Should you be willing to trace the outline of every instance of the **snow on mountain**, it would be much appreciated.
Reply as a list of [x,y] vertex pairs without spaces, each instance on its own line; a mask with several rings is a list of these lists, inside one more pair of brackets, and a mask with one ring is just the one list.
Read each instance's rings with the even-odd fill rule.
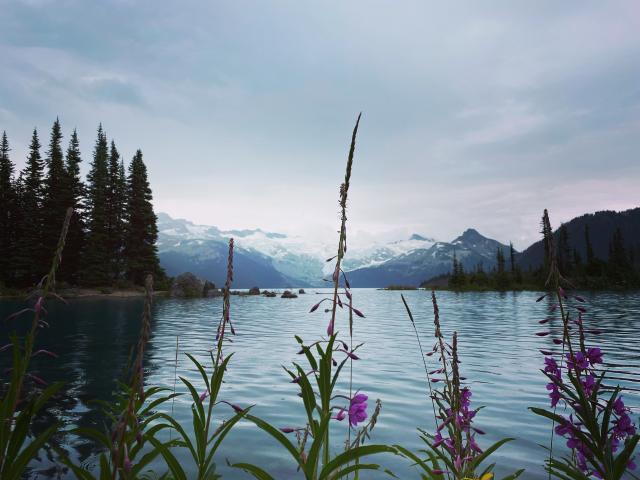
[[482,263],[483,268],[490,269],[495,265],[497,249],[501,249],[507,257],[509,247],[495,240],[484,237],[474,229],[469,229],[451,242],[436,242],[426,248],[417,248],[403,254],[398,255],[381,264],[357,268],[350,272],[350,281],[353,286],[362,287],[376,287],[394,284],[416,285],[435,276],[451,271],[452,261],[454,254],[467,270],[475,268]]
[[[311,285],[322,285],[322,277],[330,273],[332,266],[325,260],[335,254],[335,244],[312,239],[259,230],[221,230],[213,226],[197,225],[185,219],[175,219],[164,213],[158,213],[158,248],[161,260],[170,252],[195,257],[203,258],[219,250],[219,243],[226,243],[233,236],[237,250],[271,264],[274,269],[293,281]],[[410,238],[388,242],[374,242],[363,248],[350,247],[343,266],[346,271],[380,265],[398,256],[407,254],[415,250],[431,248],[435,240],[414,233]],[[210,248],[212,244],[217,244],[215,249]]]

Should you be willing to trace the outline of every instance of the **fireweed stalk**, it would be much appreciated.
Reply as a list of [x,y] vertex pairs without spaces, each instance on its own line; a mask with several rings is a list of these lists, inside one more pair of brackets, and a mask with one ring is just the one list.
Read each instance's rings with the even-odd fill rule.
[[111,451],[111,459],[113,467],[111,478],[115,479],[119,472],[124,472],[125,476],[131,472],[132,464],[129,454],[130,446],[127,441],[127,434],[131,433],[142,444],[142,439],[135,404],[144,402],[144,372],[143,365],[145,348],[151,334],[151,323],[153,295],[153,279],[151,275],[147,275],[145,279],[145,298],[140,335],[137,346],[129,392],[129,396],[126,406],[113,430],[112,437],[114,441]]
[[105,413],[112,423],[111,431],[107,434],[99,430],[91,428],[77,428],[71,433],[97,441],[109,454],[100,453],[97,477],[82,467],[74,464],[68,457],[66,452],[58,450],[61,460],[75,475],[78,479],[86,480],[95,479],[136,479],[161,452],[155,445],[168,449],[174,442],[162,443],[156,439],[156,435],[168,427],[161,421],[161,416],[152,410],[177,396],[168,388],[151,387],[144,389],[144,355],[151,333],[153,294],[153,276],[147,275],[145,279],[145,297],[141,321],[141,328],[131,369],[130,378],[127,384],[120,384],[120,390],[113,402],[102,402]]
[[[561,352],[542,350],[545,366],[542,371],[549,380],[547,385],[552,411],[538,408],[530,408],[533,412],[552,420],[552,433],[564,438],[571,454],[559,459],[553,457],[553,443],[551,442],[546,468],[550,476],[565,479],[601,478],[608,480],[620,479],[636,467],[633,454],[640,437],[620,394],[621,386],[616,386],[613,391],[603,383],[607,372],[606,368],[599,367],[603,364],[603,354],[600,348],[587,345],[587,335],[599,335],[601,331],[585,328],[585,299],[576,295],[569,296],[560,284],[561,278],[555,259],[555,249],[547,209],[543,216],[543,231],[550,271],[548,280],[552,291],[536,300],[541,301],[548,295],[555,297],[556,303],[551,306],[552,312],[560,311],[563,329],[562,340],[554,340],[555,345],[561,345]],[[555,414],[558,406],[569,412],[564,415]],[[541,337],[549,336],[550,330],[536,333]],[[549,323],[548,317],[539,323]]]
[[[421,479],[444,478],[459,480],[477,478],[493,478],[492,470],[495,464],[491,464],[483,468],[481,464],[494,452],[503,445],[514,439],[508,438],[500,440],[484,450],[476,443],[476,435],[484,435],[483,431],[473,426],[473,421],[480,408],[472,409],[471,404],[472,393],[470,387],[464,384],[465,378],[460,375],[458,349],[458,334],[454,331],[451,344],[447,343],[441,329],[439,308],[435,294],[432,290],[431,298],[433,307],[436,343],[427,356],[436,355],[440,363],[439,368],[429,372],[425,362],[425,369],[429,385],[429,394],[433,404],[436,433],[432,434],[420,429],[420,437],[427,447],[427,458],[423,459],[404,447],[396,446],[403,455],[414,462],[422,470]],[[504,478],[511,480],[520,476],[524,470],[520,470]],[[415,329],[413,317],[405,300],[405,306]],[[441,389],[433,388],[437,383],[442,385]]]
[[[193,439],[187,434],[187,430],[169,415],[160,414],[169,427],[176,430],[181,441],[181,447],[188,450],[196,467],[198,480],[208,480],[216,477],[214,457],[223,440],[239,420],[247,415],[251,407],[244,409],[225,400],[218,400],[225,372],[233,353],[225,356],[223,350],[224,342],[231,342],[229,335],[236,335],[231,321],[230,308],[231,287],[233,279],[233,261],[234,241],[230,238],[228,254],[227,275],[223,295],[223,309],[221,317],[216,328],[215,347],[209,352],[213,370],[209,376],[206,371],[205,367],[191,355],[186,354],[200,373],[205,389],[200,394],[192,383],[184,377],[179,377],[192,396]],[[181,464],[171,450],[155,441],[154,445],[160,450],[175,480],[186,480],[187,475]],[[214,429],[214,407],[220,404],[224,404],[232,408],[235,413],[232,417],[224,420]]]
[[27,371],[32,357],[43,355],[55,358],[55,353],[42,349],[34,352],[36,336],[39,329],[49,327],[45,319],[47,311],[44,305],[46,299],[52,296],[61,299],[55,293],[55,276],[61,261],[69,225],[74,210],[69,208],[66,213],[57,245],[48,274],[39,282],[37,299],[33,308],[24,309],[8,317],[15,320],[26,313],[33,313],[31,325],[22,343],[14,333],[11,343],[2,347],[0,351],[12,350],[13,358],[9,384],[3,388],[0,404],[0,478],[17,480],[22,478],[30,461],[35,458],[39,451],[58,429],[57,423],[50,426],[43,432],[31,439],[28,438],[30,424],[49,399],[59,391],[63,384],[57,383],[48,386],[39,394],[32,391],[24,393],[26,379],[35,385],[46,386],[46,381]]
[[[369,422],[358,431],[357,426],[368,418],[368,395],[358,391],[354,393],[351,385],[349,396],[334,394],[334,389],[340,374],[347,361],[357,361],[360,357],[356,353],[360,345],[354,347],[339,339],[336,329],[337,311],[346,307],[350,313],[364,319],[364,314],[353,306],[353,298],[349,284],[341,266],[347,247],[346,212],[356,137],[360,119],[359,115],[353,131],[344,180],[340,187],[339,201],[341,217],[337,254],[326,261],[336,261],[331,279],[333,292],[332,296],[323,299],[311,308],[310,313],[314,312],[325,302],[330,302],[324,313],[331,313],[327,329],[327,339],[322,339],[307,345],[299,336],[295,337],[300,346],[299,354],[305,356],[308,365],[304,367],[295,361],[292,369],[285,369],[291,378],[291,382],[298,385],[308,423],[303,427],[275,427],[255,416],[247,414],[246,418],[270,435],[289,453],[306,480],[323,480],[343,478],[353,473],[357,476],[360,470],[379,470],[380,466],[376,464],[361,464],[360,460],[366,456],[387,452],[397,453],[394,447],[383,445],[362,445],[375,425],[380,408],[379,402]],[[345,443],[347,450],[332,456],[330,426],[331,421],[343,421],[347,419],[349,425]],[[262,480],[275,478],[254,464],[240,463],[233,465]],[[287,438],[286,434],[296,434],[297,445]],[[353,330],[353,318],[351,314],[349,327],[351,339]],[[340,278],[344,279],[344,286],[341,292]],[[349,437],[354,429],[354,441]]]

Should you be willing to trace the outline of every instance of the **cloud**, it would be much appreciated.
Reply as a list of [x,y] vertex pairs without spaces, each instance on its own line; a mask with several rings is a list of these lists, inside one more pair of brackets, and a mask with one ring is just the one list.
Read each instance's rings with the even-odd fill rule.
[[144,101],[140,89],[125,78],[117,76],[87,76],[80,79],[81,83],[85,85],[87,94],[103,101],[123,104],[128,105],[144,106]]
[[[335,192],[342,174],[351,129],[358,111],[364,110],[357,151],[351,221],[358,230],[384,232],[406,228],[443,239],[452,238],[469,226],[522,247],[537,237],[539,209],[546,206],[560,218],[601,208],[637,206],[628,186],[640,180],[637,164],[640,118],[640,45],[637,41],[640,19],[637,2],[533,2],[529,3],[469,2],[443,5],[435,2],[331,1],[319,4],[298,1],[264,2],[238,1],[166,3],[67,0],[60,2],[12,2],[2,6],[7,26],[0,31],[0,56],[4,68],[0,80],[0,128],[8,130],[15,160],[21,164],[33,125],[46,129],[59,114],[67,132],[77,126],[87,160],[97,124],[101,121],[127,158],[141,147],[149,164],[157,207],[202,223],[241,228],[252,226],[298,232],[335,223]],[[600,190],[586,196],[577,186]]]

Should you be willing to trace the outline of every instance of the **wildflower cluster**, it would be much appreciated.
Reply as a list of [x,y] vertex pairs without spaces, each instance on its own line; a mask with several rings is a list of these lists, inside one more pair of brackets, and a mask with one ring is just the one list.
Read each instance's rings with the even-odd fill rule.
[[[427,475],[421,478],[441,478],[445,475],[449,478],[459,479],[472,478],[492,478],[493,464],[481,469],[481,463],[505,443],[512,440],[508,438],[501,440],[484,450],[477,444],[476,435],[483,435],[484,431],[473,426],[473,421],[479,410],[471,407],[472,392],[469,386],[462,384],[466,379],[460,375],[458,349],[458,333],[454,332],[451,345],[447,343],[441,329],[440,314],[435,292],[431,294],[433,308],[436,341],[432,349],[426,356],[430,357],[436,354],[440,367],[429,372],[425,360],[425,369],[429,386],[429,393],[432,403],[436,426],[435,435],[421,430],[421,439],[428,445],[427,459],[422,459],[413,453],[401,447],[398,448],[404,455],[414,461]],[[403,296],[404,303],[417,336],[422,351],[420,339],[410,310]],[[516,479],[524,470],[520,470],[505,478]],[[432,384],[443,384],[441,389],[432,388]]]
[[[587,346],[587,335],[600,335],[602,331],[585,328],[585,299],[576,295],[570,297],[559,283],[566,282],[559,273],[555,260],[553,238],[546,209],[543,218],[543,231],[548,248],[550,272],[548,281],[552,291],[538,298],[538,303],[548,296],[555,302],[550,307],[551,313],[559,311],[562,322],[562,339],[554,339],[553,343],[560,347],[560,351],[540,350],[544,357],[543,372],[549,380],[546,386],[552,411],[532,407],[533,412],[551,419],[554,424],[549,458],[546,467],[549,473],[560,478],[579,478],[592,477],[612,480],[620,478],[628,471],[636,468],[633,458],[633,453],[640,437],[620,394],[621,387],[612,388],[604,384],[606,370],[603,366],[603,353],[598,346]],[[565,439],[572,454],[561,459],[553,458],[553,433]],[[543,331],[535,334],[541,338],[550,335],[552,331]],[[558,406],[569,412],[564,415],[557,415]],[[547,324],[551,318],[546,318],[539,323]]]
[[[434,293],[432,293],[432,301],[434,309],[434,321],[436,342],[431,353],[438,355],[441,367],[430,372],[431,375],[442,375],[442,378],[431,378],[432,383],[444,381],[442,389],[434,389],[432,395],[438,409],[436,433],[432,435],[428,435],[431,439],[431,447],[433,451],[448,467],[447,472],[453,474],[455,478],[474,476],[476,464],[475,459],[483,452],[476,442],[476,434],[485,434],[482,430],[475,428],[472,424],[478,410],[471,408],[471,400],[472,392],[468,386],[461,386],[465,378],[460,376],[459,367],[460,361],[458,355],[458,334],[454,332],[451,346],[446,343],[441,329],[438,304]],[[434,474],[445,473],[440,470],[435,470]]]

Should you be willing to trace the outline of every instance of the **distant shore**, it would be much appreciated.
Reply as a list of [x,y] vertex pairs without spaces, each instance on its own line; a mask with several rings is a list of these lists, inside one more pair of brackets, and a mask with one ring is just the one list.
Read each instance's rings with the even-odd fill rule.
[[[143,289],[87,288],[70,288],[58,290],[56,294],[65,299],[90,298],[129,298],[144,297],[145,293]],[[12,290],[0,292],[0,299],[20,299],[29,296],[32,290],[22,290],[10,289]],[[154,296],[163,296],[167,295],[168,291],[153,291]]]

